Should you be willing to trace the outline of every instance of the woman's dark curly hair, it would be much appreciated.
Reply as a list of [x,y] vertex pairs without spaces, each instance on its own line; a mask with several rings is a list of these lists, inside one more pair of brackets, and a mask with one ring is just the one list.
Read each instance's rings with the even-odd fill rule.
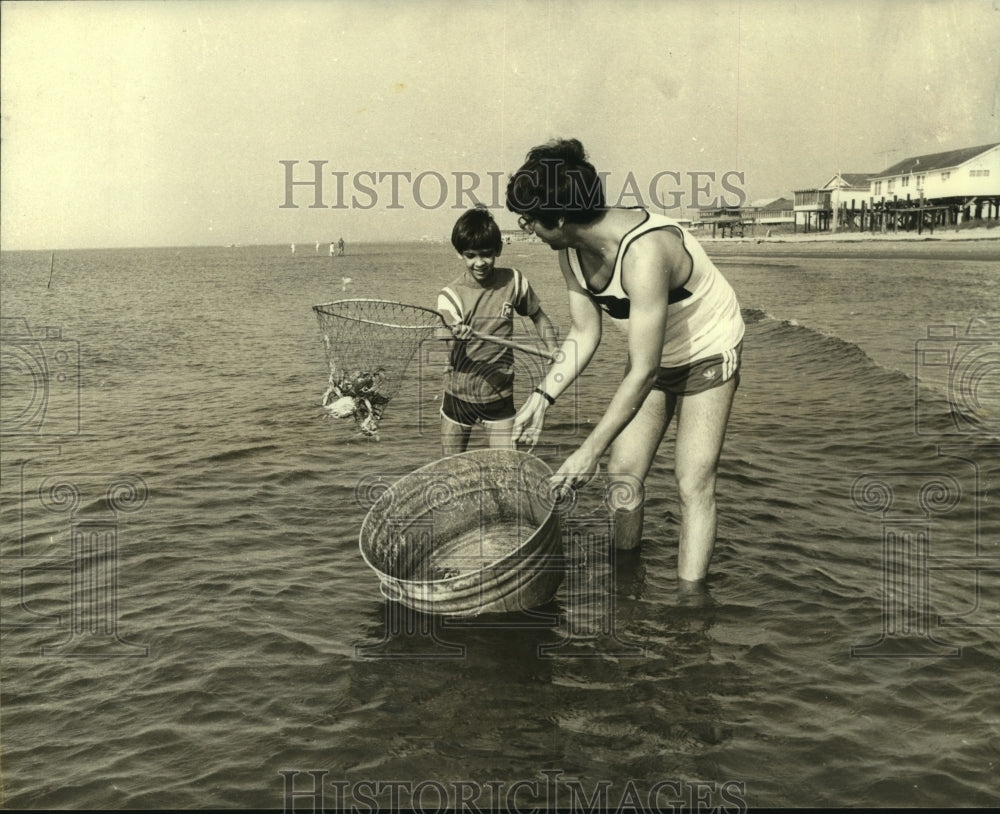
[[602,215],[606,209],[602,179],[588,159],[582,143],[576,139],[556,139],[528,151],[525,163],[510,177],[506,192],[506,206],[510,211],[539,221],[548,228],[554,228],[561,217],[571,223],[588,223]]

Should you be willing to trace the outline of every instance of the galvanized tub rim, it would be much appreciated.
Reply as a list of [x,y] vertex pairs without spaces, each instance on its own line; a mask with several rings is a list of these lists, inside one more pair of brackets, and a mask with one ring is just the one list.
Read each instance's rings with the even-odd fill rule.
[[[485,449],[468,451],[432,462],[396,480],[372,504],[359,533],[359,547],[363,560],[379,579],[381,592],[388,598],[414,607],[419,606],[445,613],[476,613],[475,608],[453,607],[483,594],[491,586],[500,590],[512,584],[519,590],[527,572],[535,571],[530,577],[542,581],[544,568],[555,557],[541,534],[555,537],[561,554],[561,538],[555,493],[548,493],[543,488],[553,471],[545,462],[525,452],[514,450]],[[448,477],[449,463],[460,464],[459,470],[472,465],[482,471],[490,470],[500,460],[509,473],[516,472],[516,489],[519,497],[527,493],[521,483],[533,485],[536,504],[532,508],[532,531],[514,546],[468,572],[431,579],[397,576],[386,571],[384,563],[376,563],[366,549],[366,542],[372,542],[380,524],[387,522],[388,510],[397,496],[395,491],[402,482],[431,476]],[[461,483],[453,497],[464,498],[482,491],[481,483]],[[506,595],[501,593],[494,601],[502,601]],[[525,552],[533,544],[540,547]],[[535,518],[544,513],[540,521]]]

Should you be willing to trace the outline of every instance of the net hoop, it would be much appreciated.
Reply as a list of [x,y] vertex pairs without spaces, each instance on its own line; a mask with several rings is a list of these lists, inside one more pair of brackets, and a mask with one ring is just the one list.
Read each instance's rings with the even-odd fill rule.
[[[443,323],[439,312],[422,306],[410,305],[388,300],[374,299],[344,299],[312,307],[318,315],[341,318],[380,327],[408,330],[425,330],[429,327],[436,327]],[[388,308],[405,313],[412,313],[414,317],[420,317],[423,321],[416,324],[402,324],[377,320],[350,311],[376,310],[379,308]]]
[[322,405],[333,418],[352,418],[364,436],[377,436],[378,426],[386,407],[405,379],[406,370],[423,341],[430,338],[445,323],[438,312],[428,308],[380,299],[346,299],[313,306],[322,335],[329,371],[328,386],[322,397]]

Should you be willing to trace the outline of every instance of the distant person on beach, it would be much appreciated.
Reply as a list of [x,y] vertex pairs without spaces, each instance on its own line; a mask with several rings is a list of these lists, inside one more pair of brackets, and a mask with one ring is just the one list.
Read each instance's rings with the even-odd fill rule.
[[451,340],[449,364],[441,409],[442,420],[441,431],[442,452],[445,456],[465,451],[474,425],[482,423],[490,448],[513,448],[512,430],[516,411],[513,398],[514,370],[512,349],[472,336],[473,331],[508,339],[513,336],[515,313],[531,319],[540,339],[548,350],[555,350],[555,330],[528,281],[517,269],[496,267],[496,262],[502,251],[501,231],[486,208],[474,208],[461,215],[453,228],[452,243],[465,265],[464,273],[440,291],[437,308],[451,328],[442,330],[439,336]]
[[342,237],[338,240],[337,247],[338,247],[337,254],[339,256],[343,256],[345,252],[345,244]]
[[[507,208],[519,215],[519,226],[559,252],[559,263],[567,288],[571,326],[556,362],[550,367],[542,386],[532,393],[515,417],[514,441],[537,442],[546,411],[585,369],[602,339],[602,313],[626,331],[628,352],[624,376],[600,420],[578,448],[568,456],[553,477],[556,486],[581,487],[596,474],[601,457],[609,450],[608,477],[629,484],[643,484],[671,419],[677,417],[674,471],[678,487],[681,519],[677,570],[681,588],[698,590],[708,570],[716,535],[716,474],[733,398],[738,384],[744,324],[735,293],[695,239],[673,219],[639,208],[606,207],[601,181],[579,140],[557,140],[530,150],[525,164],[512,175],[506,191]],[[615,512],[615,547],[635,549],[642,537],[644,495]]]

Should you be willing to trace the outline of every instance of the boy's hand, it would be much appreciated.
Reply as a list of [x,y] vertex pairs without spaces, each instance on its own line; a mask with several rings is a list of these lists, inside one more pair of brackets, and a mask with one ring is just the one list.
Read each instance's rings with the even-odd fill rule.
[[458,323],[452,327],[452,333],[455,338],[461,340],[467,340],[473,338],[473,331],[469,325],[462,323]]

